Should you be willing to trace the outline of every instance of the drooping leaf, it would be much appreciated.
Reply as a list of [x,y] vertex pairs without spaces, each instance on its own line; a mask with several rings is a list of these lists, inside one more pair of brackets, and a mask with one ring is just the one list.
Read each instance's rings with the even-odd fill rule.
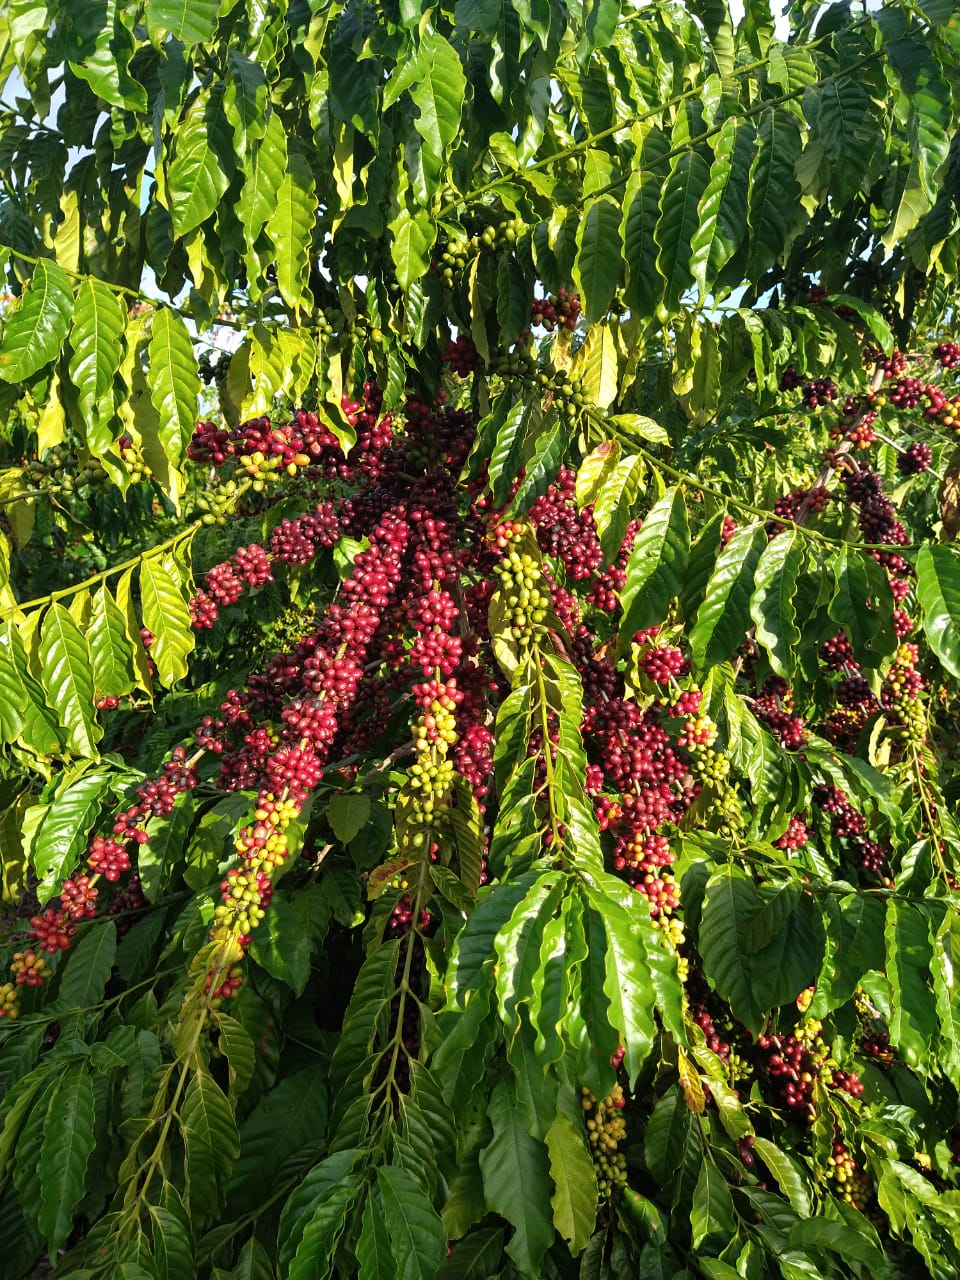
[[299,152],[291,152],[288,161],[288,169],[277,191],[275,207],[267,222],[267,233],[274,247],[276,256],[277,285],[284,301],[291,310],[297,312],[312,305],[312,299],[306,288],[311,256],[311,241],[316,212],[316,197],[312,173],[306,160]]
[[186,658],[193,647],[194,640],[189,611],[176,581],[167,566],[156,557],[147,557],[140,564],[140,585],[144,626],[152,633],[154,638],[150,653],[160,679],[168,688],[185,676],[188,668]]
[[674,159],[661,196],[660,209],[655,235],[658,246],[657,269],[663,281],[663,306],[672,312],[678,307],[683,294],[694,281],[689,267],[693,236],[698,227],[698,206],[708,183],[710,171],[704,158],[696,150],[684,150]]
[[112,438],[101,433],[101,424],[113,414],[112,388],[114,376],[119,368],[123,357],[123,339],[126,323],[124,308],[117,294],[101,281],[88,276],[78,287],[70,336],[71,358],[69,368],[70,378],[76,387],[84,423],[85,437],[92,452],[98,457]]
[[236,1124],[231,1107],[219,1086],[205,1069],[196,1069],[192,1073],[185,1092],[181,1112],[181,1122],[186,1160],[187,1188],[192,1211],[202,1214],[215,1214],[219,1203],[221,1182],[228,1176],[239,1151],[239,1141]]
[[377,1183],[381,1196],[384,1218],[391,1244],[397,1280],[432,1280],[446,1251],[446,1233],[442,1221],[422,1187],[408,1171],[396,1166],[382,1166],[377,1172]]
[[802,567],[804,556],[799,534],[789,530],[774,537],[764,549],[757,564],[754,589],[750,602],[750,613],[754,622],[757,641],[766,649],[773,669],[786,679],[791,676],[795,660],[793,652],[800,640],[794,603],[798,575]]
[[66,337],[74,305],[69,275],[53,261],[42,257],[37,264],[29,285],[24,294],[19,308],[8,317],[0,337],[0,380],[12,383],[20,382],[30,377],[59,354]]
[[890,1039],[910,1067],[922,1068],[928,1061],[937,1027],[937,1008],[929,977],[933,953],[930,922],[923,909],[912,904],[891,899],[887,902],[887,914],[885,930],[886,950],[886,974],[892,990],[891,1015],[889,1022]]
[[636,631],[656,624],[665,618],[671,599],[680,594],[689,543],[689,536],[685,506],[682,491],[678,488],[667,492],[649,512],[635,541],[626,570],[626,582],[621,595],[623,614],[621,633],[628,641]]
[[122,697],[132,690],[135,678],[133,648],[127,636],[124,617],[105,584],[94,597],[87,635],[94,678],[95,693],[100,696]]
[[211,38],[216,28],[218,14],[221,8],[218,0],[147,0],[145,14],[148,32],[151,39],[158,40],[168,35],[187,46],[203,43]]
[[67,1010],[86,1010],[101,1001],[116,957],[117,945],[116,929],[112,921],[108,920],[88,928],[70,953],[58,993],[58,1002]]
[[166,456],[174,467],[178,466],[196,425],[200,381],[193,343],[183,320],[168,308],[162,308],[154,315],[149,346],[149,366],[147,376],[151,400],[158,413],[158,435]]
[[[173,233],[177,238],[187,236],[210,217],[228,186],[228,176],[223,172],[217,152],[211,144],[210,114],[219,109],[205,93],[195,101],[185,121],[177,131],[174,157],[167,172]],[[184,8],[190,8],[189,0],[184,0]]]
[[43,1139],[37,1171],[41,1195],[38,1217],[39,1226],[47,1241],[51,1255],[55,1256],[72,1229],[75,1209],[84,1194],[89,1161],[95,1145],[94,1109],[95,1103],[93,1084],[86,1065],[80,1064],[64,1071],[55,1082],[43,1122]]
[[507,1081],[500,1081],[492,1092],[488,1112],[493,1129],[493,1139],[480,1153],[484,1195],[488,1208],[504,1217],[515,1229],[506,1249],[521,1272],[531,1276],[540,1274],[541,1261],[553,1238],[554,1228],[549,1211],[552,1189],[547,1148],[530,1133],[522,1101]]
[[740,871],[729,867],[718,870],[708,881],[701,919],[698,943],[703,958],[705,974],[723,998],[730,1004],[735,1016],[755,1034],[760,1032],[765,1011],[758,1004],[753,979],[753,969],[747,941],[747,929],[762,907],[762,902],[752,881]]
[[96,743],[103,733],[94,716],[94,684],[87,641],[68,610],[55,601],[44,615],[40,631],[39,655],[41,664],[41,678],[49,705],[54,709],[67,730],[70,749],[77,755],[96,757]]
[[591,324],[599,320],[606,314],[621,278],[622,260],[619,252],[621,211],[612,199],[603,197],[590,204],[581,223],[577,241],[577,256],[574,268],[574,279],[583,301],[585,319]]
[[558,1112],[545,1138],[550,1161],[550,1172],[555,1188],[552,1200],[554,1224],[558,1232],[567,1242],[571,1253],[576,1257],[585,1248],[593,1232],[596,1222],[598,1193],[596,1173],[582,1130],[577,1128],[565,1113]]
[[724,122],[718,137],[707,186],[700,200],[697,226],[691,238],[690,271],[703,299],[713,286],[723,268],[739,249],[745,237],[750,168],[755,144],[755,130],[751,124],[732,117]]
[[750,526],[737,532],[720,551],[688,638],[695,663],[698,668],[706,668],[728,659],[745,638],[750,622],[750,605],[756,571],[766,540],[762,527]]
[[917,557],[917,596],[923,611],[923,629],[932,649],[946,670],[960,679],[960,560],[950,547],[927,544],[920,548]]

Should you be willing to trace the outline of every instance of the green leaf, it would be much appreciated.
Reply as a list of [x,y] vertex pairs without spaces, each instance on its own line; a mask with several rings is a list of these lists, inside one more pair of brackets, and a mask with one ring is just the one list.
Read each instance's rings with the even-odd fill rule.
[[243,1121],[239,1130],[240,1154],[232,1170],[226,1189],[230,1204],[245,1212],[255,1209],[260,1202],[263,1186],[271,1182],[302,1152],[310,1153],[325,1133],[328,1107],[325,1072],[315,1066],[284,1077],[272,1088]]
[[689,641],[695,665],[699,669],[705,669],[728,659],[744,640],[750,621],[750,605],[756,569],[766,542],[763,528],[751,526],[737,532],[721,550],[705,591],[704,599],[697,612],[696,620],[689,634]]
[[41,1190],[38,1223],[46,1239],[51,1258],[55,1256],[72,1230],[74,1210],[84,1195],[88,1164],[96,1142],[94,1118],[95,1104],[93,1085],[85,1066],[79,1065],[63,1071],[55,1083],[43,1123],[43,1139],[37,1171]]
[[317,201],[312,172],[305,158],[299,152],[290,152],[288,168],[277,193],[275,207],[267,222],[267,233],[274,247],[276,255],[277,285],[283,300],[292,311],[310,310],[314,302],[307,286],[311,260],[312,237]]
[[621,210],[612,199],[602,198],[589,204],[585,217],[581,221],[577,239],[577,255],[573,270],[574,281],[582,297],[586,322],[591,324],[603,318],[606,314],[620,281],[623,266],[620,251],[620,236]]
[[545,1139],[550,1161],[550,1173],[555,1189],[551,1200],[555,1228],[567,1242],[572,1255],[578,1256],[588,1243],[596,1224],[598,1200],[598,1188],[596,1171],[581,1128],[576,1126],[564,1112],[558,1112],[546,1135]]
[[718,1247],[726,1243],[735,1231],[734,1212],[732,1198],[726,1182],[720,1173],[710,1160],[704,1160],[694,1192],[691,1211],[692,1242],[695,1248],[699,1248],[705,1241],[712,1240]]
[[511,408],[499,429],[489,460],[488,475],[494,506],[498,509],[504,504],[517,477],[527,427],[534,415],[533,404],[521,401]]
[[244,228],[246,253],[245,258],[248,274],[253,281],[257,278],[260,267],[255,251],[255,246],[261,231],[277,205],[277,196],[287,170],[287,140],[279,115],[272,111],[267,117],[263,136],[245,155],[243,168],[244,182],[237,205],[237,215]]
[[63,269],[48,259],[40,259],[19,306],[6,320],[0,340],[0,380],[12,383],[24,381],[58,356],[65,340],[74,306],[70,278]]
[[605,559],[610,563],[616,558],[620,550],[639,490],[645,467],[643,458],[638,455],[628,455],[619,462],[605,479],[601,490],[597,496],[594,511],[594,517]]
[[147,557],[140,564],[140,586],[144,627],[153,633],[154,639],[150,654],[156,666],[159,678],[168,688],[185,676],[188,670],[186,658],[193,647],[194,640],[189,611],[176,581],[166,566],[155,557]]
[[383,1209],[373,1194],[367,1196],[363,1211],[360,1234],[356,1245],[357,1273],[358,1280],[392,1280],[396,1273],[390,1237],[384,1220]]
[[708,184],[700,200],[697,226],[691,238],[690,272],[699,289],[701,301],[714,286],[722,269],[740,248],[745,238],[750,169],[754,151],[756,132],[752,124],[731,117],[724,121],[718,136]]
[[553,425],[539,435],[535,441],[533,454],[526,462],[524,468],[525,474],[509,507],[509,514],[515,517],[526,512],[536,499],[543,495],[556,477],[559,467],[569,443],[566,424],[557,420]]
[[492,1091],[488,1112],[493,1129],[493,1140],[480,1152],[480,1164],[487,1207],[507,1220],[515,1230],[506,1250],[524,1275],[539,1276],[542,1258],[554,1237],[554,1228],[548,1209],[552,1192],[547,1149],[529,1131],[525,1109],[513,1086],[501,1080]]
[[275,895],[270,908],[262,922],[254,930],[250,953],[252,958],[273,977],[291,986],[298,996],[303,993],[310,974],[311,962],[311,946],[308,936],[299,928],[293,908],[285,898]]
[[886,954],[885,972],[892,991],[892,1006],[889,1027],[890,1039],[910,1068],[923,1069],[929,1060],[938,1026],[936,1000],[930,985],[930,967],[933,957],[930,922],[923,909],[908,903],[890,899],[888,903],[885,930]]
[[916,560],[917,582],[917,596],[923,612],[923,628],[931,647],[944,668],[955,677],[960,678],[960,560],[950,547],[928,544],[921,547]]
[[609,895],[595,890],[588,890],[588,901],[603,923],[606,939],[604,991],[607,1001],[609,1023],[619,1035],[624,1051],[624,1065],[632,1087],[643,1068],[652,1046],[655,1029],[653,1014],[654,1005],[652,976],[646,962],[645,949],[641,940],[639,923],[630,919],[630,913]]
[[659,212],[659,199],[664,186],[667,164],[662,158],[670,148],[666,135],[658,128],[643,124],[637,128],[642,138],[639,159],[641,171],[631,174],[623,196],[624,218],[622,240],[628,276],[624,296],[625,304],[646,324],[655,317],[661,301],[663,283],[657,269],[658,245],[654,238]]
[[520,1027],[520,1003],[529,1003],[535,975],[539,967],[541,944],[545,924],[553,917],[565,885],[554,873],[541,876],[536,880],[525,897],[517,904],[510,918],[499,930],[494,940],[494,948],[499,961],[494,966],[500,1015],[509,1045]]
[[344,1230],[352,1207],[360,1194],[360,1177],[355,1174],[344,1179],[324,1194],[303,1227],[302,1239],[287,1273],[288,1280],[328,1280],[332,1272],[337,1243]]
[[[177,130],[174,157],[168,168],[167,178],[173,233],[176,238],[187,236],[213,214],[228,185],[228,178],[221,168],[217,154],[211,145],[210,115],[218,109],[205,94],[196,99],[185,122]],[[192,7],[192,0],[184,0],[185,7]]]
[[100,456],[112,442],[112,435],[102,435],[101,429],[113,415],[113,379],[123,359],[126,312],[118,295],[100,280],[89,277],[80,283],[77,293],[70,339],[72,354],[69,367],[70,377],[77,389],[87,443],[95,456]]
[[63,725],[53,710],[47,706],[44,692],[30,670],[23,637],[13,622],[9,622],[5,636],[7,653],[17,671],[21,689],[26,695],[27,701],[23,713],[23,721],[20,731],[20,740],[38,754],[48,755],[63,749]]
[[643,1141],[645,1163],[652,1177],[674,1203],[678,1201],[688,1167],[695,1166],[695,1179],[699,1172],[703,1144],[698,1121],[688,1108],[682,1090],[672,1085],[656,1102],[644,1132]]
[[215,1215],[220,1201],[219,1184],[228,1176],[239,1151],[239,1139],[232,1110],[225,1096],[210,1074],[203,1068],[193,1070],[185,1093],[180,1115],[186,1162],[186,1183],[192,1213]]
[[492,1276],[500,1275],[502,1271],[501,1263],[503,1252],[503,1230],[495,1228],[481,1228],[453,1244],[451,1253],[442,1263],[437,1273],[437,1280],[488,1280]]
[[223,1056],[227,1059],[229,1071],[229,1095],[232,1100],[243,1094],[252,1079],[256,1064],[254,1043],[249,1033],[237,1019],[219,1011],[215,1014],[219,1035],[219,1046]]
[[657,268],[664,282],[663,305],[672,313],[679,307],[681,298],[694,281],[688,264],[691,257],[691,243],[698,226],[698,205],[708,184],[710,171],[704,158],[696,150],[685,150],[674,159],[661,197],[660,210],[655,236],[659,249]]
[[325,815],[337,839],[344,845],[348,844],[366,825],[370,818],[371,802],[368,795],[355,793],[339,793],[331,799],[325,811]]
[[936,998],[940,1037],[945,1050],[945,1059],[950,1065],[954,1078],[960,1077],[960,921],[953,911],[947,910],[934,940],[933,962],[930,966]]
[[796,662],[793,652],[801,639],[793,600],[796,593],[797,578],[804,561],[803,548],[798,531],[788,530],[771,539],[763,550],[757,565],[754,591],[750,601],[750,613],[755,625],[756,638],[768,653],[772,667],[781,677],[790,678]]
[[420,70],[410,89],[410,95],[420,112],[413,124],[432,155],[435,165],[440,166],[446,159],[451,145],[459,132],[461,113],[466,97],[467,82],[458,54],[447,40],[436,32],[428,30],[421,40],[419,62]]
[[10,633],[15,629],[10,622],[0,635],[0,739],[5,743],[12,743],[18,738],[24,723],[24,715],[29,704],[29,698],[20,677],[12,646],[14,642]]
[[68,611],[55,601],[47,611],[41,623],[39,653],[41,664],[41,679],[50,707],[56,712],[67,731],[69,749],[78,755],[92,757],[97,755],[95,744],[103,734],[94,717],[94,688],[89,651],[85,637]]
[[793,1208],[802,1217],[808,1217],[811,1209],[811,1199],[808,1184],[809,1180],[799,1164],[769,1140],[761,1137],[755,1137],[753,1149],[764,1162]]
[[750,176],[749,191],[750,197],[748,218],[751,234],[750,255],[746,270],[747,279],[758,280],[768,268],[784,254],[791,231],[799,218],[807,217],[800,202],[800,188],[794,173],[795,164],[801,150],[800,126],[794,115],[784,108],[774,108],[762,115],[758,138],[759,145]]
[[572,378],[579,381],[583,395],[600,409],[607,409],[617,397],[619,369],[616,329],[617,321],[607,320],[590,326],[583,345],[577,354],[571,373]]
[[865,666],[876,667],[883,653],[889,651],[896,642],[892,627],[892,598],[886,576],[870,557],[845,546],[833,556],[831,561],[835,582],[835,594],[828,607],[828,616],[843,627],[849,638],[856,660]]
[[790,1232],[790,1244],[804,1247],[825,1248],[837,1252],[847,1262],[861,1263],[868,1268],[870,1274],[879,1278],[891,1276],[891,1270],[881,1252],[866,1235],[842,1223],[817,1216],[794,1224]]
[[385,1222],[390,1239],[396,1269],[393,1274],[399,1280],[433,1280],[446,1251],[446,1233],[441,1219],[422,1188],[409,1172],[397,1166],[383,1166],[377,1170],[377,1182],[381,1195]]
[[154,315],[149,346],[149,365],[147,377],[151,400],[159,416],[158,433],[165,455],[174,467],[179,466],[186,445],[196,428],[200,378],[192,340],[183,320],[168,308],[162,308]]
[[159,42],[167,34],[187,46],[204,43],[211,39],[216,29],[218,16],[221,7],[220,0],[147,0],[145,15],[148,33],[152,41]]
[[762,907],[762,901],[752,881],[734,867],[726,867],[713,874],[707,884],[698,939],[705,975],[724,1000],[729,1003],[734,1014],[755,1035],[761,1031],[765,1011],[758,1003],[754,986],[754,973],[746,937],[748,927]]
[[233,129],[235,147],[238,157],[246,157],[253,144],[265,135],[269,97],[266,78],[263,67],[246,56],[236,47],[230,47],[227,54],[228,75],[223,100],[224,113]]
[[413,212],[402,206],[397,216],[389,225],[392,233],[390,248],[396,271],[397,281],[403,291],[407,290],[426,273],[430,262],[430,252],[436,240],[436,227],[428,210],[419,207]]
[[69,956],[57,994],[57,1005],[67,1011],[91,1009],[103,999],[107,983],[114,964],[117,948],[117,934],[113,921],[107,919],[89,926]]
[[104,584],[94,598],[87,634],[94,679],[95,696],[125,696],[133,687],[135,678],[133,648],[127,636],[124,615]]
[[637,631],[659,623],[666,617],[670,602],[682,590],[684,569],[689,548],[689,536],[686,512],[682,490],[675,488],[667,492],[649,512],[636,539],[627,565],[625,586],[621,594],[622,617],[621,634],[628,642]]

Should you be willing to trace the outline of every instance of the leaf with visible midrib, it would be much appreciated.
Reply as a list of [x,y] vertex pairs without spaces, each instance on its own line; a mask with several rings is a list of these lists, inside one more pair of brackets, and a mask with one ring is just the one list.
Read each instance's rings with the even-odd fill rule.
[[625,586],[621,594],[622,617],[621,634],[627,641],[639,630],[661,622],[666,615],[671,599],[679,594],[682,588],[684,568],[689,548],[689,535],[683,493],[676,488],[667,492],[647,515],[636,539],[627,565]]
[[41,624],[39,651],[41,663],[41,680],[50,706],[57,712],[68,731],[69,748],[78,755],[93,757],[97,755],[95,744],[103,734],[94,717],[94,687],[88,647],[85,637],[68,611],[55,601],[48,610]]
[[960,560],[949,547],[925,545],[921,548],[917,557],[917,596],[923,611],[923,628],[931,647],[945,669],[955,677],[960,678]]
[[493,1139],[479,1155],[485,1199],[489,1209],[505,1218],[515,1228],[507,1250],[523,1274],[534,1276],[540,1274],[541,1261],[554,1236],[554,1227],[546,1207],[550,1202],[552,1188],[547,1151],[544,1144],[530,1134],[523,1104],[511,1085],[502,1080],[494,1089],[488,1110],[493,1129]]
[[18,309],[7,318],[0,341],[0,380],[13,383],[25,380],[57,356],[66,337],[74,304],[69,275],[53,261],[41,258],[36,264],[33,276]]
[[95,1102],[92,1081],[83,1065],[65,1070],[54,1087],[43,1124],[43,1139],[38,1166],[41,1197],[38,1222],[54,1257],[72,1229],[74,1209],[84,1194],[87,1168],[96,1140],[94,1121]]
[[707,885],[699,933],[699,945],[704,964],[704,973],[731,1007],[736,1017],[756,1035],[761,1029],[764,1011],[756,1003],[747,936],[748,927],[763,905],[753,882],[733,868],[724,868],[713,875]]
[[156,558],[147,558],[140,565],[140,586],[144,626],[155,636],[150,654],[156,666],[159,679],[168,687],[185,676],[188,669],[186,658],[194,646],[189,610],[173,577]]
[[192,435],[196,425],[200,381],[197,361],[190,335],[182,319],[167,308],[162,308],[154,315],[148,350],[149,362],[147,377],[151,400],[159,416],[157,427],[159,439],[168,460],[174,468],[179,465],[185,445]]
[[220,0],[147,0],[145,15],[148,33],[154,41],[164,32],[186,46],[202,43],[210,39],[216,28],[218,15],[221,8]]
[[422,1188],[409,1172],[397,1166],[384,1166],[377,1171],[377,1181],[381,1194],[384,1216],[396,1266],[395,1280],[433,1280],[446,1250],[446,1234],[442,1220]]
[[95,693],[104,696],[125,696],[134,686],[134,649],[127,636],[124,616],[105,584],[94,598],[87,634],[94,675]]
[[192,1211],[214,1214],[219,1204],[219,1181],[228,1176],[239,1151],[239,1140],[235,1120],[229,1103],[211,1075],[202,1068],[193,1072],[186,1090],[180,1115],[187,1169],[187,1183]]
[[622,267],[620,230],[621,210],[610,198],[601,198],[590,205],[580,227],[576,260],[574,266],[574,280],[583,299],[585,320],[591,324],[599,320],[606,314],[621,277]]
[[728,658],[743,641],[750,623],[749,606],[753,588],[755,570],[767,541],[762,528],[753,526],[736,533],[721,551],[706,587],[704,598],[697,612],[696,620],[689,634],[689,641],[695,665],[699,668],[709,667]]

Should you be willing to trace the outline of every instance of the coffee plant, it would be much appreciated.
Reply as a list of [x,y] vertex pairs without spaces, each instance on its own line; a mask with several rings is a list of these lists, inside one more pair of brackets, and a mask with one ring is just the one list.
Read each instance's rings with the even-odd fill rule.
[[696,1280],[956,1280],[960,1267],[960,344],[955,324],[960,226],[960,16],[951,0],[887,0],[878,6],[602,0],[12,0],[0,10],[0,460],[0,1270],[5,1280]]

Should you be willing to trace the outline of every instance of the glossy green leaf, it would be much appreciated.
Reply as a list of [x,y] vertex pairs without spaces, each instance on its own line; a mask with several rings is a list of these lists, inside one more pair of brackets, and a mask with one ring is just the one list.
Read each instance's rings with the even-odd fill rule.
[[[187,236],[213,214],[228,185],[228,176],[223,172],[217,153],[211,145],[210,113],[220,109],[205,95],[196,100],[186,120],[176,134],[175,153],[167,172],[173,233],[176,238]],[[185,8],[192,5],[184,0]]]
[[750,254],[747,269],[748,278],[757,280],[782,254],[791,230],[803,213],[800,203],[800,189],[794,174],[794,167],[801,148],[800,131],[795,117],[785,108],[774,108],[762,116],[758,136],[758,149],[750,175],[749,200]]
[[203,43],[211,38],[217,26],[217,19],[221,6],[218,0],[147,0],[145,14],[148,32],[152,40],[159,40],[168,35],[187,46]]
[[718,992],[730,1005],[734,1015],[756,1035],[761,1029],[765,1010],[759,1005],[754,985],[754,972],[746,936],[748,927],[762,907],[762,901],[752,881],[740,871],[729,867],[717,871],[708,882],[701,918],[698,943],[703,960],[705,975]]
[[480,1154],[484,1194],[488,1209],[501,1215],[515,1229],[506,1249],[521,1272],[532,1276],[540,1274],[541,1261],[554,1236],[554,1228],[549,1209],[553,1187],[550,1175],[547,1149],[542,1142],[531,1135],[522,1102],[509,1084],[502,1080],[493,1090],[488,1110],[494,1137]]
[[877,666],[883,653],[890,652],[895,645],[895,637],[892,630],[892,598],[886,577],[868,556],[845,546],[834,555],[831,562],[835,583],[835,594],[828,607],[829,616],[844,628],[849,638],[856,660],[869,667]]
[[459,132],[461,113],[465,100],[466,80],[459,56],[449,42],[437,32],[429,31],[424,34],[421,44],[419,63],[421,72],[410,87],[410,95],[418,109],[418,115],[414,121],[414,126],[438,164],[445,160],[453,142]]
[[689,267],[692,241],[699,224],[698,206],[708,184],[710,170],[702,156],[696,150],[685,150],[674,159],[662,193],[655,237],[658,246],[657,269],[663,280],[663,305],[671,312],[676,310],[682,296],[695,280]]
[[514,517],[523,514],[545,492],[555,479],[568,444],[567,426],[563,421],[557,420],[535,439],[532,456],[524,463],[524,476],[510,504],[509,514]]
[[20,677],[12,646],[16,642],[11,636],[14,624],[8,624],[0,634],[0,738],[5,743],[15,742],[20,733],[29,701],[27,694]]
[[84,418],[85,436],[91,451],[98,457],[111,442],[111,434],[103,435],[102,428],[113,414],[112,390],[114,377],[120,366],[124,349],[123,340],[126,324],[125,310],[117,294],[101,281],[88,276],[78,287],[70,336],[72,354],[69,367],[70,377],[78,392],[79,405]]
[[8,316],[0,336],[0,380],[13,383],[25,380],[56,358],[65,341],[74,306],[70,278],[64,270],[49,259],[43,258],[37,264],[19,307]]
[[43,1139],[37,1172],[41,1191],[38,1220],[52,1256],[56,1254],[72,1230],[75,1209],[84,1194],[89,1162],[95,1145],[94,1111],[95,1103],[93,1084],[85,1065],[67,1068],[56,1080],[43,1121]]
[[140,586],[144,626],[152,633],[154,638],[150,653],[161,682],[169,687],[185,676],[188,669],[186,659],[194,644],[194,640],[189,611],[179,587],[169,568],[155,557],[147,557],[140,564]]
[[305,158],[297,152],[291,152],[288,161],[288,169],[277,191],[275,208],[268,219],[266,229],[276,253],[277,286],[284,301],[291,310],[298,311],[312,307],[312,298],[307,289],[311,257],[311,247],[317,200],[311,170]]
[[555,1189],[551,1200],[555,1228],[566,1241],[572,1254],[577,1257],[586,1246],[596,1225],[598,1194],[596,1171],[581,1128],[576,1127],[565,1113],[558,1112],[545,1138],[550,1162],[550,1173]]
[[938,1025],[936,1000],[930,984],[930,967],[933,957],[930,920],[922,908],[890,898],[888,902],[885,930],[886,956],[885,972],[892,990],[892,1010],[889,1022],[890,1040],[910,1067],[921,1068],[928,1062]]
[[263,67],[235,47],[229,49],[227,55],[228,77],[223,100],[224,112],[233,129],[235,146],[239,157],[245,157],[256,141],[262,138],[266,129],[268,96],[266,78]]
[[722,269],[740,248],[745,238],[750,169],[755,143],[755,130],[750,123],[729,118],[724,123],[718,136],[708,184],[700,200],[697,226],[691,237],[690,271],[703,299],[713,286]]
[[517,479],[527,429],[536,414],[533,405],[521,400],[509,410],[498,431],[489,461],[488,474],[494,506],[498,508],[504,504],[514,483]]
[[704,596],[688,638],[696,667],[702,670],[728,659],[743,641],[750,624],[750,606],[756,571],[766,540],[763,530],[755,525],[738,531],[721,550],[706,586]]
[[96,696],[123,696],[130,692],[134,683],[133,648],[127,636],[124,616],[105,584],[93,598],[93,604],[87,632]]
[[276,895],[264,919],[253,932],[253,941],[250,953],[253,959],[275,978],[293,988],[297,995],[302,995],[310,974],[311,960],[311,948],[308,936],[298,928],[293,908],[284,897]]
[[255,280],[259,269],[255,246],[260,233],[277,206],[278,193],[287,171],[287,141],[280,118],[274,111],[267,116],[262,138],[246,151],[243,166],[243,184],[237,204],[237,215],[245,231],[245,259],[249,275]]
[[324,1134],[327,1117],[327,1096],[325,1073],[311,1066],[280,1079],[242,1122],[239,1129],[240,1152],[230,1174],[226,1190],[230,1202],[246,1212],[258,1207],[263,1184],[274,1178],[302,1152],[310,1153]]
[[239,1141],[236,1124],[231,1107],[219,1086],[205,1069],[196,1069],[192,1073],[184,1095],[180,1116],[185,1151],[187,1192],[192,1212],[215,1214],[220,1199],[219,1186],[229,1174],[239,1151]]
[[423,276],[429,267],[430,253],[436,239],[436,227],[427,210],[418,207],[413,213],[404,206],[390,225],[392,233],[390,249],[396,272],[397,280],[402,290],[406,290]]
[[703,1163],[694,1192],[691,1211],[692,1240],[696,1249],[707,1241],[722,1245],[735,1231],[733,1203],[729,1188],[722,1175],[709,1159]]
[[680,594],[689,546],[689,536],[683,492],[678,488],[667,492],[649,512],[635,541],[626,569],[626,582],[620,597],[623,616],[620,634],[628,640],[639,630],[659,623],[665,618],[671,599]]
[[621,210],[612,199],[604,197],[590,203],[580,225],[577,240],[577,255],[574,267],[574,281],[582,296],[585,318],[589,324],[600,320],[607,312],[620,281],[622,266],[620,251],[620,236]]
[[358,1280],[392,1280],[396,1273],[391,1241],[384,1218],[382,1206],[371,1193],[367,1198],[363,1211],[360,1234],[356,1246],[357,1270]]
[[750,601],[750,614],[754,622],[756,638],[767,652],[774,671],[788,679],[792,674],[795,661],[793,652],[802,637],[796,623],[795,597],[798,575],[804,562],[804,552],[800,536],[796,531],[788,530],[772,538],[763,550],[756,568],[754,591]]
[[923,611],[923,629],[931,647],[945,669],[955,677],[960,678],[960,558],[948,546],[924,545],[918,553],[916,562],[917,578],[917,596]]
[[117,934],[113,921],[107,920],[90,926],[70,951],[58,992],[58,1004],[68,1011],[79,1010],[85,1011],[102,1001],[115,960],[117,949]]
[[446,1252],[446,1233],[441,1219],[421,1187],[408,1171],[396,1166],[382,1166],[377,1172],[377,1182],[381,1195],[385,1223],[389,1234],[396,1269],[393,1274],[400,1280],[432,1280]]
[[86,638],[68,611],[55,601],[44,615],[40,631],[39,656],[41,664],[41,678],[50,708],[55,710],[67,731],[70,750],[79,756],[96,757],[96,743],[103,734],[94,717],[94,684]]
[[162,308],[154,315],[149,344],[149,366],[147,374],[151,400],[159,415],[158,434],[165,454],[173,466],[178,466],[196,425],[200,384],[197,361],[191,337],[182,319],[168,308]]

